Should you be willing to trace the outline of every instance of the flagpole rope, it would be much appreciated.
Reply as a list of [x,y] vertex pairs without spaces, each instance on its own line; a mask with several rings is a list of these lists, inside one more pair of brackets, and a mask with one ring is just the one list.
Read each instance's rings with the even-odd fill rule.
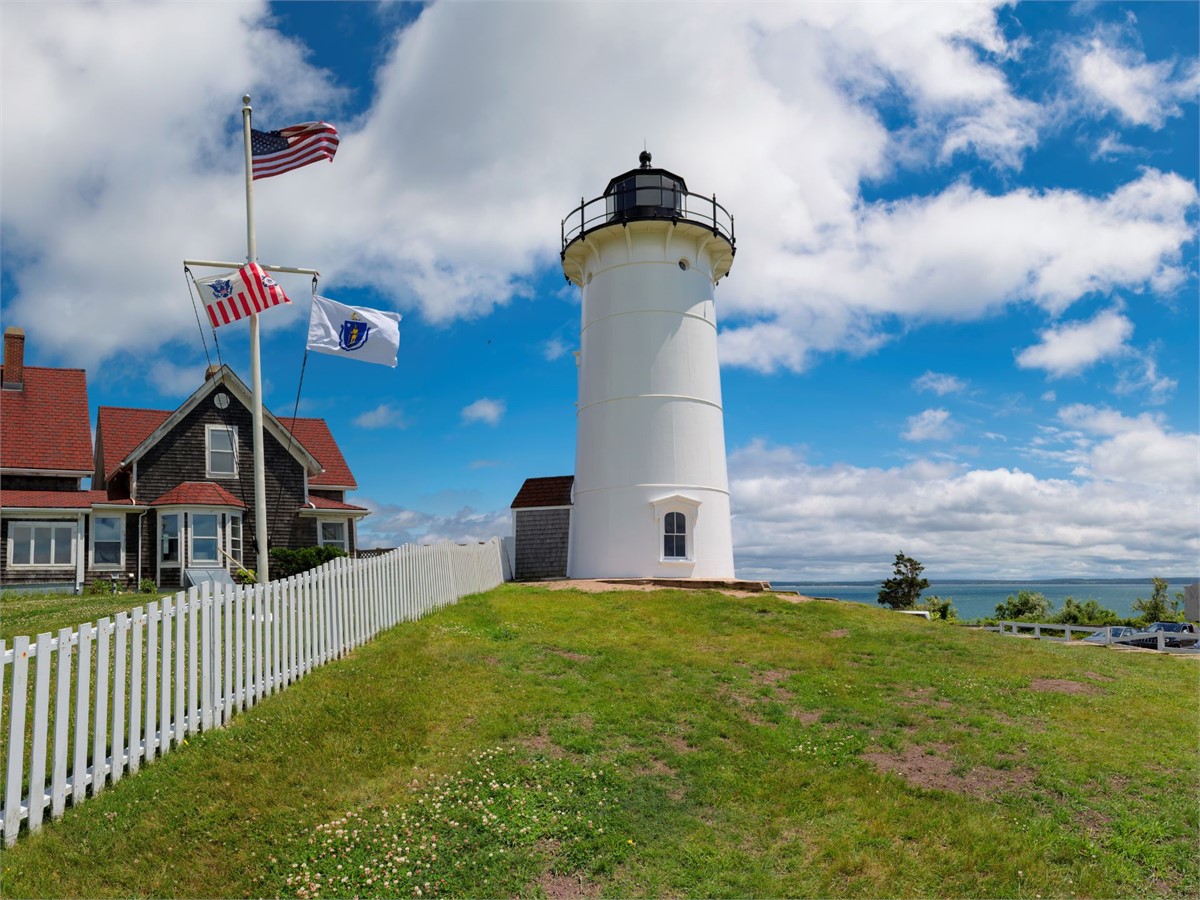
[[[211,366],[211,357],[209,353],[200,318],[196,301],[196,294],[193,293],[194,281],[194,277],[189,267],[184,265],[185,282],[193,308],[202,343],[206,357],[206,361],[207,365]],[[214,330],[214,342],[216,337]]]

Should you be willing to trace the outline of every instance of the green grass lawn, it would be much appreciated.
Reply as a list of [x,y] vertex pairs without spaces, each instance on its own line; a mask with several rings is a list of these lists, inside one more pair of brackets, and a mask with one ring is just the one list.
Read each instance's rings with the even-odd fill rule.
[[1197,895],[1199,767],[1196,660],[1022,640],[928,622],[863,605],[673,591],[592,594],[508,585],[392,630],[217,731],[204,734],[2,854],[3,896],[618,896],[1109,897]]
[[94,594],[5,592],[0,598],[0,637],[11,647],[14,636],[25,635],[35,639],[37,634],[50,632],[56,635],[60,628],[73,627],[140,606],[174,594],[170,592],[106,594]]

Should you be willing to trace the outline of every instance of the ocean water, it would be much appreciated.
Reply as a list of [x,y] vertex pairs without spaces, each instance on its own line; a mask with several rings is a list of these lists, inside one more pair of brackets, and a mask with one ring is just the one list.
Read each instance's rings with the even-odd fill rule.
[[[1135,580],[1089,580],[1069,581],[1065,580],[1020,582],[1008,581],[931,581],[930,587],[922,593],[922,598],[933,596],[952,599],[960,619],[975,619],[994,615],[996,606],[1021,590],[1040,592],[1052,603],[1055,611],[1061,608],[1066,597],[1072,597],[1081,603],[1092,599],[1123,617],[1133,617],[1132,605],[1139,598],[1149,598],[1152,593],[1152,582],[1148,578]],[[876,605],[881,582],[772,582],[773,589],[794,590],[807,596],[836,598],[842,600]],[[1191,579],[1170,580],[1169,595],[1173,598]]]

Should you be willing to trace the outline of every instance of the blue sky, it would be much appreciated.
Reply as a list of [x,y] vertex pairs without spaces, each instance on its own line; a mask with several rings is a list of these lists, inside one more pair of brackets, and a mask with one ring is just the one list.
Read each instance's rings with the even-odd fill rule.
[[[4,5],[0,178],[1,318],[28,333],[27,363],[87,367],[92,404],[173,408],[198,385],[207,359],[181,271],[182,258],[241,259],[245,251],[239,97],[253,94],[256,127],[269,129],[320,117],[340,127],[338,159],[256,184],[259,260],[320,269],[326,296],[403,313],[401,359],[395,371],[313,354],[304,375],[300,412],[328,419],[359,481],[365,543],[482,538],[508,531],[507,505],[525,477],[572,471],[578,298],[558,269],[559,219],[649,149],[695,191],[715,194],[737,218],[739,256],[717,294],[737,573],[777,579],[882,578],[898,549],[920,558],[934,577],[1193,575],[1200,567],[1200,319],[1197,300],[1198,10],[1196,3],[702,4],[681,17],[679,4],[323,3]],[[266,403],[277,414],[291,413],[304,354],[308,283],[284,280],[296,304],[263,318]],[[248,379],[247,327],[220,329],[222,358]]]

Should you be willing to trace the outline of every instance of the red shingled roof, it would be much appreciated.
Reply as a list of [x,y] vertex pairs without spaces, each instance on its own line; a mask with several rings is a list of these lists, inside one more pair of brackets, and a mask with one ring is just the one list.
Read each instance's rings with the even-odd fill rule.
[[35,470],[90,472],[93,466],[86,378],[85,370],[35,367],[25,366],[22,390],[0,390],[0,467]]
[[332,510],[358,511],[367,512],[366,508],[318,496],[308,496],[308,502],[317,509]]
[[574,476],[556,476],[552,477],[528,478],[524,483],[511,504],[511,508],[525,508],[567,506],[572,505],[571,494]]
[[110,501],[105,490],[67,491],[27,490],[0,490],[0,507],[7,509],[65,509],[84,510],[89,509],[94,505],[133,505],[131,500]]
[[279,423],[289,430],[313,457],[317,459],[324,469],[321,474],[309,477],[308,482],[310,487],[333,487],[354,489],[358,486],[326,422],[322,419],[298,417],[294,419],[288,418],[278,418]]
[[226,506],[245,509],[246,504],[218,484],[207,482],[185,482],[178,485],[151,502],[152,506],[180,505],[197,506]]
[[103,455],[102,465],[106,481],[115,475],[120,462],[171,415],[172,411],[101,406],[98,410],[97,433],[101,442]]

